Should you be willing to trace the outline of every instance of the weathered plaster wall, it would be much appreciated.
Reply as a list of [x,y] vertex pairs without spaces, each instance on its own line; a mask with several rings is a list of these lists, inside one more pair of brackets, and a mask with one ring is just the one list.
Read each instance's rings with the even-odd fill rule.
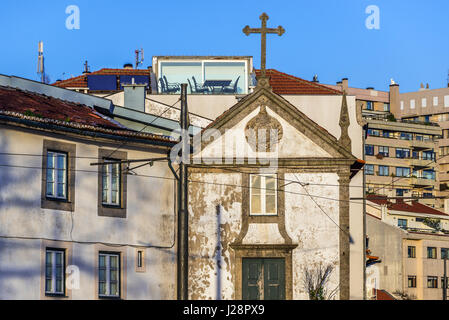
[[[22,156],[0,155],[0,164],[19,167],[0,167],[0,235],[43,238],[64,240],[68,242],[81,241],[129,244],[140,246],[172,246],[174,239],[174,199],[175,183],[166,163],[155,163],[153,167],[146,166],[133,171],[140,175],[159,176],[165,179],[128,175],[127,187],[127,218],[100,217],[97,213],[97,198],[98,178],[97,167],[89,164],[98,160],[98,146],[95,141],[64,140],[52,135],[45,136],[4,127],[0,129],[0,152],[38,155],[42,155],[44,138],[76,144],[75,210],[71,212],[46,209],[41,209],[42,156]],[[2,239],[0,245],[0,298],[21,298],[38,299],[42,290],[39,280],[44,274],[40,266],[41,240]],[[127,299],[152,299],[175,298],[175,247],[167,249],[145,248],[147,268],[145,273],[135,273],[135,248],[125,246],[128,266],[127,271]],[[93,299],[97,295],[93,287],[95,282],[92,277],[97,273],[94,267],[96,256],[93,244],[74,244],[72,252],[73,263],[81,269],[81,288],[73,291],[73,298]],[[119,150],[128,152],[128,158],[133,159],[161,156],[157,153],[133,151],[125,145]],[[119,145],[108,145],[111,151]],[[114,251],[116,247],[110,247],[110,251]]]
[[[189,192],[190,201],[189,242],[189,298],[194,299],[234,299],[235,267],[234,256],[234,250],[228,246],[235,241],[240,232],[242,209],[241,188],[232,185],[241,186],[241,173],[202,173],[196,172],[190,174],[191,182]],[[298,184],[286,185],[285,202],[285,215],[287,233],[298,246],[293,252],[293,299],[308,299],[303,283],[304,274],[303,270],[306,265],[313,268],[318,266],[321,261],[324,265],[328,263],[336,265],[329,284],[330,291],[339,285],[339,230],[330,219],[338,222],[339,208],[335,201],[322,199],[316,200],[329,216],[324,215],[320,209],[305,193]],[[263,243],[277,244],[283,242],[277,227],[269,224],[250,226],[243,242],[252,244]],[[295,177],[292,173],[286,173],[285,179],[296,180],[296,177],[302,182],[338,184],[338,175],[334,173],[297,173]],[[311,185],[306,187],[310,194],[335,199],[339,199],[339,189]],[[220,205],[219,215],[217,215],[217,205]],[[218,262],[222,268],[217,268]],[[207,183],[197,183],[202,181]]]
[[[297,248],[293,250],[293,299],[308,299],[308,295],[304,287],[304,267],[312,271],[321,265],[333,264],[334,268],[329,283],[328,290],[333,290],[338,287],[339,281],[339,236],[340,230],[332,220],[338,224],[339,218],[339,210],[338,201],[330,199],[339,199],[339,189],[335,187],[324,187],[320,184],[338,184],[338,175],[334,173],[285,173],[285,179],[311,184],[302,188],[299,184],[291,184],[285,187],[286,191],[285,198],[286,230],[294,242],[298,244]],[[318,205],[308,196],[307,192],[312,195],[324,198],[314,198]],[[323,208],[324,214],[319,207]]]
[[234,264],[232,250],[229,245],[237,238],[241,227],[241,214],[242,198],[241,188],[231,186],[242,184],[241,174],[225,173],[220,174],[214,173],[203,174],[199,173],[190,173],[190,180],[199,182],[190,182],[189,196],[189,299],[234,299],[234,283],[233,272]]

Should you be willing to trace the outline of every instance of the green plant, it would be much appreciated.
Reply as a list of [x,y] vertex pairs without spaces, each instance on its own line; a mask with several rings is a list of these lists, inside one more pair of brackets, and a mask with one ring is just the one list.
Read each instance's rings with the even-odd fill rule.
[[390,112],[387,116],[387,120],[392,122],[396,122],[396,120],[393,114],[391,113]]
[[441,223],[440,219],[424,218],[423,221],[423,223],[429,227],[430,227],[438,231],[441,230]]

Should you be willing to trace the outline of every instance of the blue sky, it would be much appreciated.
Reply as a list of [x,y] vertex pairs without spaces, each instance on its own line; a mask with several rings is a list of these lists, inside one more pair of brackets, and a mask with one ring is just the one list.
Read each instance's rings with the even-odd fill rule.
[[[19,76],[37,80],[37,46],[39,39],[44,41],[46,70],[52,81],[82,74],[84,60],[88,60],[92,70],[108,67],[122,67],[125,62],[134,62],[134,50],[141,47],[146,51],[143,67],[150,66],[152,55],[253,55],[256,68],[260,67],[260,35],[245,36],[242,31],[243,26],[260,27],[259,15],[265,11],[269,16],[268,25],[272,27],[283,26],[286,31],[282,37],[275,35],[268,35],[267,66],[310,80],[316,73],[321,83],[334,83],[344,77],[348,77],[350,86],[364,87],[373,86],[378,89],[387,91],[390,77],[399,83],[401,92],[416,91],[421,83],[429,83],[431,88],[446,87],[449,65],[449,0],[418,1],[414,0],[333,0],[295,1],[271,0],[221,1],[209,0],[171,1],[59,0],[13,0],[2,0],[0,15],[0,26],[2,34],[0,73]],[[68,5],[77,5],[80,10],[80,30],[68,30],[65,23],[68,16],[65,12]],[[369,15],[364,11],[368,5],[377,5],[380,11],[380,30],[366,29],[365,21]]]

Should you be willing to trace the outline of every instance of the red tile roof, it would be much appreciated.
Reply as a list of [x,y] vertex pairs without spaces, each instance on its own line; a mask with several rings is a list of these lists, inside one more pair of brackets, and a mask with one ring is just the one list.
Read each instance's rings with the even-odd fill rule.
[[441,211],[435,209],[429,206],[420,203],[416,201],[412,201],[411,204],[407,203],[400,199],[399,201],[393,202],[389,201],[386,196],[376,195],[367,195],[368,200],[377,204],[382,205],[387,205],[388,209],[398,211],[411,212],[415,213],[428,214],[436,215],[449,216],[445,213]]
[[105,68],[101,68],[103,69],[86,74],[64,80],[58,81],[52,84],[52,85],[65,88],[88,88],[87,79],[87,75],[146,75],[150,75],[150,69],[123,69]]
[[[318,83],[305,80],[301,78],[278,71],[274,69],[267,69],[266,72],[270,79],[270,84],[274,92],[281,95],[342,95],[341,91]],[[256,70],[257,77],[260,73],[260,70]]]
[[375,294],[377,299],[375,300],[397,300],[391,294],[384,290],[374,289],[375,290]]
[[0,86],[0,114],[11,117],[29,120],[38,123],[43,123],[52,124],[65,127],[70,127],[85,130],[107,133],[108,134],[133,137],[152,140],[167,141],[172,141],[169,137],[136,131],[128,129],[113,120],[102,115],[89,106],[66,101],[41,94],[34,93],[18,89]]

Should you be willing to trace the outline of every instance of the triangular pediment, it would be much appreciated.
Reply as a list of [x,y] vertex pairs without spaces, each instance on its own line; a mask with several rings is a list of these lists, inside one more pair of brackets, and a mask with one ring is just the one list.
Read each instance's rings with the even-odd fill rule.
[[[194,157],[209,158],[220,158],[233,156],[237,158],[274,157],[281,159],[319,158],[328,159],[335,158],[356,160],[354,156],[338,142],[338,140],[323,128],[313,121],[282,97],[265,88],[258,88],[255,92],[247,96],[224,113],[202,131],[201,136],[195,136],[196,151]],[[254,142],[254,137],[258,137],[260,141],[267,141],[261,149]],[[265,137],[258,135],[260,128],[267,128]],[[275,136],[270,136],[270,132],[275,132]]]

